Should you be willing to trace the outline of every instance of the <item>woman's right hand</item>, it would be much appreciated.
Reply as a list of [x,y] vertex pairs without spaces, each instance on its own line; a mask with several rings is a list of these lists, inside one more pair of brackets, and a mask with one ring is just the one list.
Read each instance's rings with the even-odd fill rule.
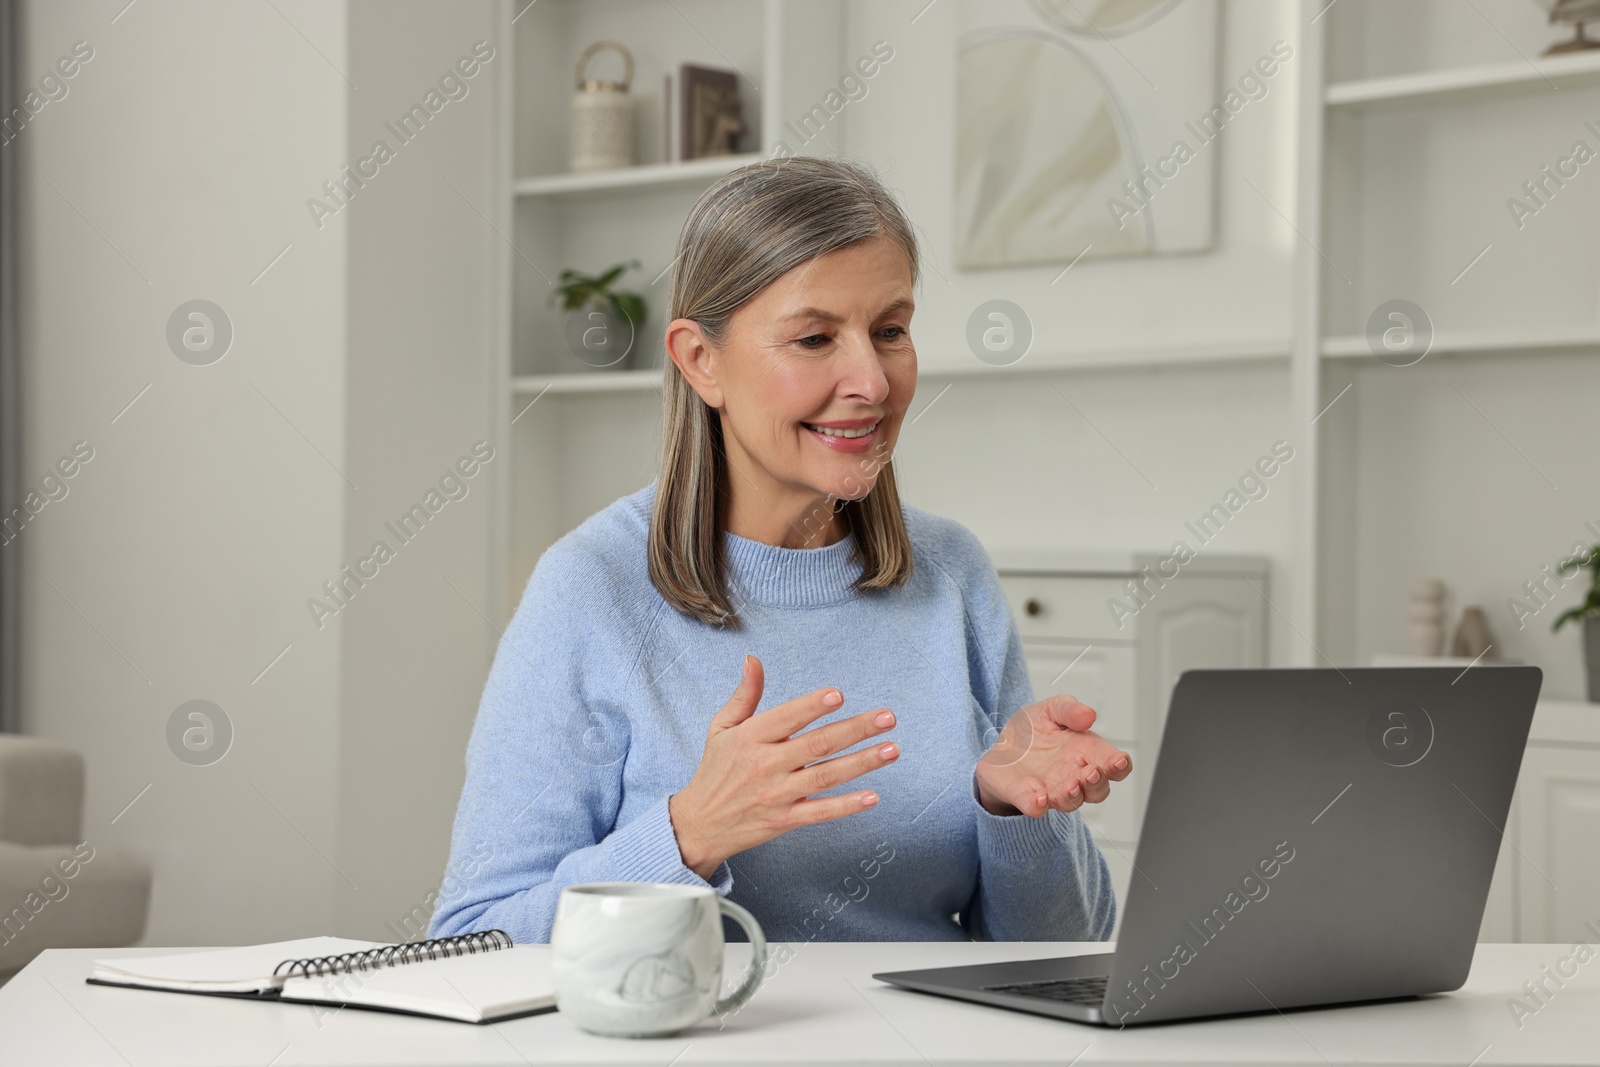
[[729,701],[711,718],[702,759],[691,782],[669,798],[669,812],[684,863],[708,882],[723,859],[803,826],[844,817],[873,806],[879,798],[870,789],[810,800],[812,796],[894,761],[900,753],[892,741],[840,756],[834,754],[893,728],[896,719],[889,709],[876,709],[800,734],[802,728],[843,704],[843,694],[834,687],[822,688],[754,715],[765,685],[760,659],[747,655],[740,681]]

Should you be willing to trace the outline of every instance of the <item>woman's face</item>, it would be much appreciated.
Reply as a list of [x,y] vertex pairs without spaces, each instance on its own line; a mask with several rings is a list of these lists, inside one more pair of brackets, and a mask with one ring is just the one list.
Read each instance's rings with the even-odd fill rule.
[[[725,345],[719,350],[704,346],[703,373],[689,375],[701,397],[720,413],[735,492],[742,492],[745,478],[759,485],[767,499],[826,497],[855,500],[869,493],[881,468],[888,463],[916,386],[917,361],[908,326],[914,309],[909,262],[902,248],[886,237],[876,237],[827,254],[791,270],[739,308],[731,318]],[[696,323],[679,319],[669,326],[669,347],[687,341],[678,328],[687,324],[700,339]]]

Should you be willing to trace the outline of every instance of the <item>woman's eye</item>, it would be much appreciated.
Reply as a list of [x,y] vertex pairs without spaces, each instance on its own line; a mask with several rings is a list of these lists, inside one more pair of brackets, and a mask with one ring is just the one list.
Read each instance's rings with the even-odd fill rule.
[[891,341],[904,339],[907,334],[906,328],[899,326],[891,326],[885,328],[883,332],[886,338]]
[[828,336],[823,334],[816,334],[800,339],[799,343],[804,347],[813,349],[819,347],[828,340]]

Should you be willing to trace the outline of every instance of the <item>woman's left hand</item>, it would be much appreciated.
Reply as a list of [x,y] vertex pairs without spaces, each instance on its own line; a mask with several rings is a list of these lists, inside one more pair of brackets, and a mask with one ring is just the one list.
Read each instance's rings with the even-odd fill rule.
[[1123,780],[1132,770],[1131,757],[1089,729],[1096,719],[1095,711],[1069,695],[1054,695],[1021,708],[1007,722],[997,742],[977,761],[976,774],[981,805],[994,815],[1024,814],[1041,818],[1050,807],[1070,813],[1085,803],[1101,803],[1109,794],[1110,782]]

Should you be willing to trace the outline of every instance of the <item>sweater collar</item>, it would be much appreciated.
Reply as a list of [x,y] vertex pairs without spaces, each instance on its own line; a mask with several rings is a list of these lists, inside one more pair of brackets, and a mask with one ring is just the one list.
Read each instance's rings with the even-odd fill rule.
[[850,533],[834,544],[818,548],[796,549],[774,546],[723,530],[723,542],[730,589],[735,598],[775,607],[810,607],[844,602],[857,594],[851,585],[863,572],[863,564],[851,558],[856,542]]
[[[818,548],[794,549],[770,545],[723,530],[722,535],[728,582],[736,612],[740,601],[775,607],[809,607],[841,603],[858,595],[852,585],[864,570],[864,564],[852,558],[856,542],[851,533],[834,544]],[[654,479],[632,497],[633,511],[647,536],[658,480]]]

